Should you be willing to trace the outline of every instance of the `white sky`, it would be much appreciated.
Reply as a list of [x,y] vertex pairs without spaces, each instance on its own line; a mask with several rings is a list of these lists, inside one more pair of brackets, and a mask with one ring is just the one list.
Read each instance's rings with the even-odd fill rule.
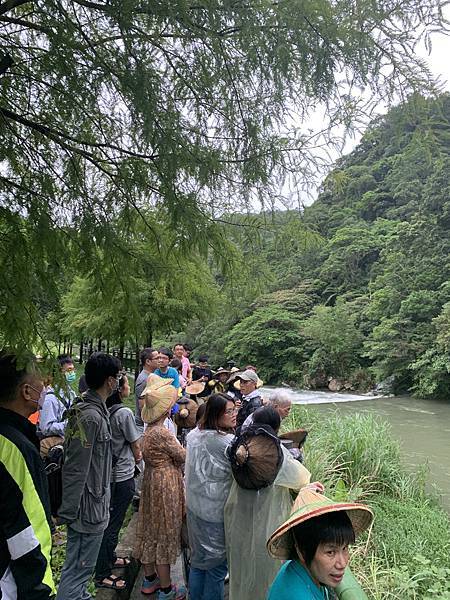
[[[418,54],[426,60],[432,72],[439,80],[443,91],[450,91],[450,36],[436,33],[431,36],[431,48],[429,52],[422,43],[418,49]],[[292,194],[292,188],[288,183],[283,190],[284,194],[289,186],[291,190],[288,194],[296,205],[297,201],[292,197],[296,195],[303,206],[309,205],[317,198],[317,193],[310,189],[309,191],[310,195],[297,189],[296,193]],[[361,134],[357,134],[347,140],[342,154],[349,154],[355,147],[361,138]],[[318,127],[322,121],[322,116],[318,114],[313,116],[314,128]],[[380,114],[386,112],[386,107],[380,104]],[[331,150],[330,154],[335,156],[335,160],[341,155]],[[447,12],[447,18],[450,19],[450,5],[445,12]],[[330,164],[330,170],[334,167]]]

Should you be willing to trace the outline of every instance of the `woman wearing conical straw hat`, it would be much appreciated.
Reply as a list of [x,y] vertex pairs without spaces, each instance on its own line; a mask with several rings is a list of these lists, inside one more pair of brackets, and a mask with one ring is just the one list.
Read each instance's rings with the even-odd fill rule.
[[141,592],[147,595],[157,593],[157,600],[180,600],[186,598],[186,590],[171,585],[170,565],[174,563],[181,551],[181,529],[185,506],[182,466],[185,461],[186,452],[176,438],[164,425],[164,421],[177,399],[178,391],[172,384],[172,379],[150,374],[143,394],[144,404],[141,415],[147,426],[143,439],[142,450],[146,467],[144,474],[139,510],[135,550],[134,555],[143,563],[144,575]]
[[293,507],[290,517],[272,534],[267,543],[268,552],[273,557],[286,561],[278,573],[269,591],[268,600],[327,600],[330,596],[329,589],[335,590],[339,598],[364,600],[366,596],[347,568],[349,560],[349,545],[355,542],[355,537],[372,525],[373,513],[366,505],[355,503],[335,502],[312,489],[304,488],[299,493]]

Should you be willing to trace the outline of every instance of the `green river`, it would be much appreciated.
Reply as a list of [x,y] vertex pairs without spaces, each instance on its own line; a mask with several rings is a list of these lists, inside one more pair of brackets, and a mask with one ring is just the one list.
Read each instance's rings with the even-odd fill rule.
[[423,400],[407,397],[388,397],[359,396],[348,394],[334,394],[330,392],[317,392],[293,390],[293,403],[308,404],[310,409],[325,411],[332,409],[343,413],[366,412],[375,413],[385,419],[391,424],[393,434],[400,443],[404,462],[411,469],[420,464],[427,463],[430,469],[429,482],[440,494],[442,506],[450,512],[450,402]]

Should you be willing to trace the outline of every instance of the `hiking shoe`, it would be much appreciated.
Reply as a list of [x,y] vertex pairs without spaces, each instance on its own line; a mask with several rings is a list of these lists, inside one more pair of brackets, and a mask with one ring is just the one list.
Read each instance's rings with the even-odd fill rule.
[[173,585],[171,591],[166,594],[161,590],[159,590],[157,596],[157,600],[184,600],[186,597],[187,591],[184,586],[180,586],[180,587]]
[[141,588],[141,593],[146,595],[150,595],[154,593],[160,589],[160,581],[158,577],[153,581],[149,581],[144,577]]

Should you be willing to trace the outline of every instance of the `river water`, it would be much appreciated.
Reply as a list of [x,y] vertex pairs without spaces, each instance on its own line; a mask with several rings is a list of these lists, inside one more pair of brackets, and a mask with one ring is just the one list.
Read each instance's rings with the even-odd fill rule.
[[384,418],[391,424],[393,434],[400,443],[403,459],[406,465],[412,469],[420,464],[427,463],[430,469],[429,482],[441,494],[441,505],[450,512],[450,402],[423,400],[407,397],[378,397],[315,391],[292,390],[293,403],[308,404],[308,409],[323,411],[332,409],[347,414],[358,412],[374,413]]

